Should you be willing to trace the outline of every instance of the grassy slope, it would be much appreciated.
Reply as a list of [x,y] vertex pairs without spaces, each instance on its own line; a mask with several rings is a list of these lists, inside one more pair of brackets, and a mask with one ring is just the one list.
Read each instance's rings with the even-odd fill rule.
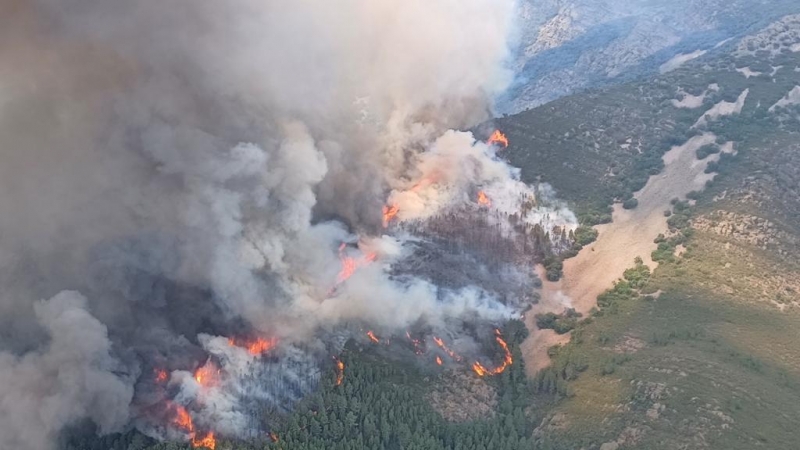
[[[668,75],[595,93],[577,95],[500,122],[515,143],[508,158],[522,166],[526,179],[542,175],[580,210],[598,208],[624,188],[619,177],[636,178],[649,151],[660,152],[665,138],[661,124],[681,123],[676,117],[698,116],[721,98],[732,102],[745,88],[751,89],[742,114],[711,123],[710,130],[736,142],[737,156],[725,162],[717,179],[699,198],[691,217],[707,217],[715,212],[734,213],[771,220],[774,227],[765,231],[772,239],[767,244],[753,243],[735,233],[695,232],[683,256],[662,264],[654,273],[646,290],[663,292],[656,300],[643,297],[621,301],[615,309],[580,327],[579,337],[555,356],[556,366],[578,359],[590,367],[570,384],[572,397],[557,401],[537,433],[580,447],[597,448],[603,443],[617,442],[623,448],[797,449],[800,433],[796,425],[800,412],[800,311],[796,306],[781,311],[773,300],[785,304],[798,301],[800,214],[800,152],[797,120],[780,119],[766,110],[798,83],[799,53],[768,56],[762,54],[744,59],[725,56],[699,62]],[[697,94],[714,82],[721,87],[700,109],[676,111],[669,103],[677,86]],[[784,67],[771,77],[746,78],[733,69],[758,64]],[[620,146],[629,139],[650,149],[638,154]],[[535,135],[537,127],[551,127],[545,139]],[[589,143],[593,139],[601,145],[594,149]],[[562,158],[577,162],[567,166]],[[582,128],[586,137],[574,132]]]

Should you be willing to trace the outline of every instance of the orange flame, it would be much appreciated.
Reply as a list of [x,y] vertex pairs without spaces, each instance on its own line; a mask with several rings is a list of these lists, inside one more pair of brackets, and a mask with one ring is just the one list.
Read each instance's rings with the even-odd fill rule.
[[477,202],[479,205],[484,206],[491,206],[491,202],[490,200],[484,191],[478,191]]
[[191,442],[192,447],[197,448],[206,448],[214,450],[216,446],[216,440],[213,432],[209,431],[206,435],[201,438],[196,437],[192,437]]
[[194,432],[194,428],[191,416],[189,414],[185,408],[179,405],[175,407],[175,417],[172,422],[178,427],[184,430],[193,434]]
[[336,361],[336,371],[337,369],[336,381],[335,385],[338,386],[342,384],[344,376],[344,371],[345,365],[342,361],[335,357],[334,356],[334,360]]
[[200,367],[195,371],[194,378],[201,386],[206,387],[213,385],[216,381],[218,374],[219,376],[220,371],[210,359],[204,365]]
[[368,253],[358,258],[350,257],[345,254],[346,244],[342,243],[339,248],[339,257],[342,263],[342,267],[338,275],[334,288],[331,289],[331,294],[335,288],[335,287],[343,283],[347,280],[354,274],[356,270],[373,262],[377,259],[377,255],[374,253]]
[[442,359],[438,356],[437,355],[435,359],[437,364],[438,365],[440,365],[440,367],[443,363]]
[[488,375],[496,375],[502,373],[509,366],[513,363],[513,357],[511,352],[499,329],[495,329],[495,333],[496,337],[495,338],[496,342],[501,346],[505,353],[503,361],[501,365],[493,369],[488,369],[478,362],[474,362],[472,366],[473,371],[481,377]]
[[273,349],[278,344],[278,340],[274,338],[268,339],[260,338],[260,337],[253,340],[249,340],[240,338],[229,338],[228,341],[230,346],[234,346],[246,349],[252,356],[259,356]]
[[487,144],[496,146],[500,146],[503,148],[507,148],[509,144],[508,138],[499,130],[495,130],[489,138]]
[[202,447],[214,450],[216,446],[216,440],[213,432],[209,431],[203,437],[197,437],[191,416],[183,406],[179,405],[172,405],[175,413],[175,416],[172,423],[187,433],[188,433],[191,444],[194,448],[198,448]]
[[384,205],[382,211],[383,218],[382,225],[383,223],[383,228],[387,228],[389,224],[395,217],[399,211],[399,207],[396,205],[387,206],[389,205]]
[[424,353],[424,349],[421,347],[421,343],[422,344],[420,340],[412,337],[409,331],[405,332],[408,338],[412,343],[414,347],[414,353],[417,355],[421,355]]
[[169,377],[167,371],[163,369],[155,369],[155,381],[159,383],[163,383],[167,381]]
[[380,341],[375,335],[373,331],[369,330],[366,334],[370,340],[374,343],[380,343]]
[[274,443],[275,443],[279,442],[279,438],[277,434],[273,432],[269,432],[269,436],[271,441]]
[[435,336],[434,335],[433,339],[436,344],[455,361],[461,361],[462,357],[454,352],[454,351],[448,348],[442,339]]

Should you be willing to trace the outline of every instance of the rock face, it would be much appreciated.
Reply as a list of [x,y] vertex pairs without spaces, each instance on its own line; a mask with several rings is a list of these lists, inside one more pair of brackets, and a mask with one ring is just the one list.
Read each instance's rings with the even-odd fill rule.
[[586,88],[617,82],[654,72],[680,55],[690,55],[705,51],[711,52],[725,44],[736,45],[740,37],[754,32],[785,15],[800,12],[800,4],[794,0],[651,0],[630,2],[625,0],[520,0],[519,44],[515,52],[513,64],[518,81],[498,103],[498,113],[516,113]]

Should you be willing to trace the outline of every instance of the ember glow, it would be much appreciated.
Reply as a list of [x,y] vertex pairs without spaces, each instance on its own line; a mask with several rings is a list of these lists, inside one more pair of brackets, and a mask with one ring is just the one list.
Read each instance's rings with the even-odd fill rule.
[[435,360],[437,364],[441,366],[443,363],[442,359],[438,356],[436,356]]
[[422,344],[420,340],[412,337],[410,333],[411,332],[406,331],[406,335],[407,337],[412,343],[414,347],[414,353],[417,355],[421,355],[424,353],[424,349],[422,348]]
[[163,383],[167,381],[169,377],[167,371],[163,369],[155,369],[155,381],[158,383]]
[[383,228],[387,228],[389,224],[395,217],[399,211],[399,207],[396,205],[389,206],[385,205],[382,210],[383,222]]
[[374,343],[380,343],[380,339],[379,339],[375,336],[374,332],[370,330],[366,334],[370,340]]
[[491,206],[491,202],[490,200],[484,191],[479,191],[477,195],[477,203],[482,206],[487,206],[485,207]]
[[253,340],[242,339],[238,338],[228,338],[229,345],[246,349],[252,356],[259,356],[271,350],[276,346],[278,342],[276,338],[266,339],[260,337]]
[[502,335],[498,328],[495,331],[495,341],[501,346],[504,351],[504,358],[502,364],[494,369],[488,369],[479,362],[474,362],[472,366],[473,371],[481,377],[488,375],[496,375],[502,373],[509,366],[513,363],[513,359],[512,354],[506,342],[502,337]]
[[508,147],[509,141],[507,137],[499,130],[495,130],[492,134],[487,141],[487,144],[496,146],[504,148]]
[[344,376],[344,372],[345,364],[339,359],[334,357],[335,361],[336,369],[336,381],[335,385],[338,386],[342,384]]

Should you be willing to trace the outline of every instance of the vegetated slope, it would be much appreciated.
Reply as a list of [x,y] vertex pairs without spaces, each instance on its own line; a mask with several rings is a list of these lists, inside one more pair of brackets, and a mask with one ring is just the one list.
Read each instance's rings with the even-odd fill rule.
[[[668,74],[600,91],[576,95],[498,122],[512,140],[507,156],[522,168],[527,181],[541,176],[574,204],[587,224],[605,221],[609,203],[630,198],[661,165],[663,153],[697,134],[714,133],[722,144],[732,141],[736,156],[725,156],[711,166],[720,173],[705,191],[671,205],[668,221],[673,230],[660,238],[653,256],[661,265],[653,272],[632,260],[624,281],[600,297],[598,312],[578,319],[569,315],[552,320],[554,326],[573,329],[570,344],[550,350],[554,364],[526,381],[518,347],[524,333],[504,329],[515,356],[511,370],[485,383],[497,392],[495,412],[478,421],[448,423],[424,400],[443,383],[454,383],[446,372],[424,372],[405,361],[386,360],[352,347],[344,357],[346,366],[343,385],[336,386],[332,367],[327,385],[275,430],[277,442],[264,435],[247,442],[219,442],[217,449],[284,448],[349,448],[576,449],[665,449],[686,448],[739,449],[794,449],[800,437],[796,424],[800,411],[800,331],[798,238],[800,234],[800,109],[791,103],[772,108],[798,84],[800,53],[790,51],[796,43],[776,31],[753,41],[754,49],[719,57],[704,57]],[[75,439],[68,448],[78,450],[186,449],[187,443],[155,443],[133,433],[89,440]],[[695,131],[690,127],[721,102],[735,103],[746,89],[748,93],[739,113],[718,117]],[[745,67],[763,74],[747,77]]]
[[[522,162],[527,177],[545,175],[561,195],[572,199],[584,212],[617,195],[627,179],[636,178],[649,152],[657,152],[661,143],[647,139],[657,134],[632,122],[637,133],[628,137],[624,120],[609,128],[611,105],[638,108],[627,117],[672,116],[671,107],[704,119],[682,139],[701,133],[715,133],[717,143],[697,150],[698,158],[719,157],[708,169],[719,173],[706,189],[672,205],[667,213],[670,230],[655,239],[658,247],[650,256],[660,264],[652,274],[644,265],[629,261],[632,268],[613,288],[599,297],[598,308],[589,319],[576,324],[569,344],[549,350],[554,364],[533,379],[539,404],[550,400],[554,406],[533,434],[563,443],[566,448],[640,448],[795,449],[800,438],[795,419],[800,416],[800,191],[800,105],[793,104],[790,93],[800,82],[800,39],[790,31],[799,25],[792,19],[765,31],[729,55],[699,59],[669,74],[596,93],[573,96],[505,120],[514,146],[508,158]],[[609,134],[615,138],[602,140],[594,151],[573,133],[539,141],[527,123],[544,122],[551,117],[575,118],[572,130],[579,126],[595,135]],[[558,163],[554,155],[563,151],[584,162],[570,166]],[[642,153],[629,151],[627,139],[649,143]],[[544,165],[525,167],[526,154],[534,162],[539,154],[546,156]],[[735,154],[718,155],[729,141]],[[562,395],[553,387],[565,383]],[[716,117],[713,110],[729,113]]]
[[502,113],[515,113],[588,88],[620,83],[630,79],[668,69],[707,52],[723,51],[725,43],[734,46],[738,38],[761,27],[783,15],[800,12],[800,5],[791,0],[653,0],[632,2],[619,0],[527,0],[520,2],[519,45],[514,60],[518,81],[499,106]]

